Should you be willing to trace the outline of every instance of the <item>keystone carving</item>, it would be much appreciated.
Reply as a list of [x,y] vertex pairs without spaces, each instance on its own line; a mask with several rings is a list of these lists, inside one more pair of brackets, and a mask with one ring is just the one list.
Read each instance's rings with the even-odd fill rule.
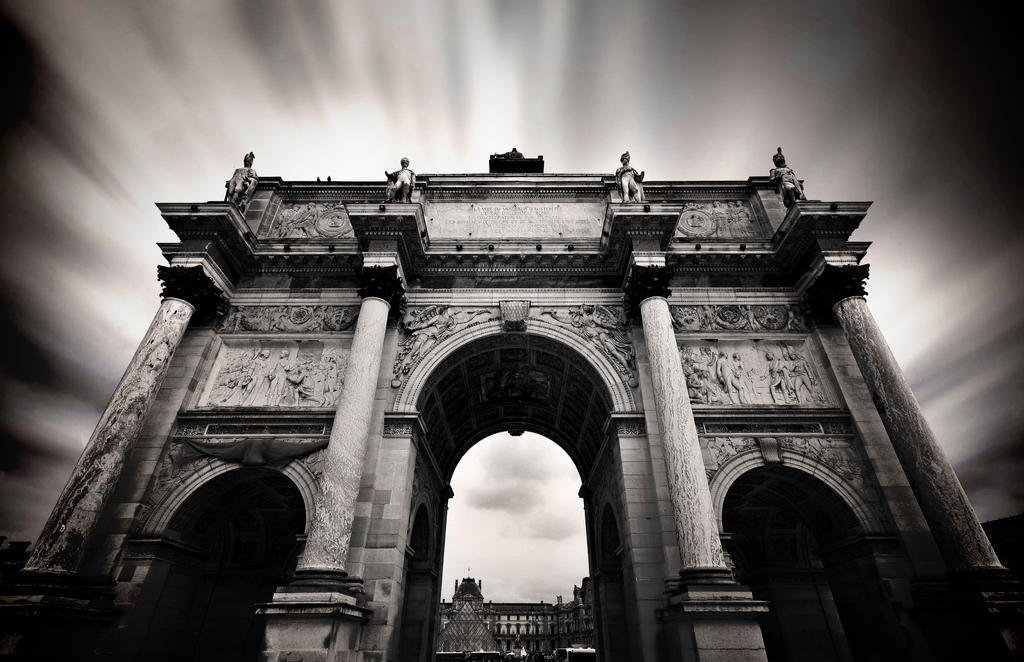
[[522,332],[526,330],[530,307],[530,301],[526,300],[517,300],[513,301],[499,301],[499,308],[504,330],[511,332]]

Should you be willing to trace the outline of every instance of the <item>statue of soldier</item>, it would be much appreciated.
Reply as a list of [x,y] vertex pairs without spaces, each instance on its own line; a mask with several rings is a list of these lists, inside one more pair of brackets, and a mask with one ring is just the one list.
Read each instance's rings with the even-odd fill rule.
[[411,195],[414,187],[415,179],[415,173],[409,167],[410,162],[408,158],[403,157],[401,160],[401,169],[391,172],[385,172],[387,179],[387,202],[403,202],[407,203],[411,202]]
[[635,169],[630,166],[630,155],[628,151],[621,155],[620,160],[622,166],[616,170],[615,177],[621,193],[623,203],[630,202],[640,203],[644,202],[644,195],[642,183],[644,178],[645,172],[638,173]]
[[800,182],[791,168],[787,166],[781,147],[779,147],[777,152],[773,157],[774,168],[770,170],[770,182],[774,183],[777,191],[783,198],[784,204],[787,209],[793,206],[797,201],[806,199]]
[[250,152],[244,156],[244,167],[236,169],[231,177],[225,184],[226,192],[225,201],[233,203],[238,208],[240,212],[244,213],[258,184],[258,175],[252,167],[254,159],[254,153]]

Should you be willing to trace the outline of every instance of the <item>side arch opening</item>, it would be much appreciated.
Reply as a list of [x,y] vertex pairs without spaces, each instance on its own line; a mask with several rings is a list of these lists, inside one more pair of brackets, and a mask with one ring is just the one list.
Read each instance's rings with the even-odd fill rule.
[[214,660],[256,659],[260,650],[264,623],[255,614],[255,604],[269,602],[276,587],[290,581],[301,545],[300,539],[305,527],[305,504],[301,492],[288,477],[273,469],[245,467],[217,475],[193,491],[177,508],[152,545],[153,558],[131,618],[137,622],[129,631],[141,633],[134,645],[141,660]]
[[901,659],[907,651],[879,571],[880,554],[855,513],[832,488],[814,476],[796,469],[777,465],[755,468],[739,476],[727,491],[722,515],[727,549],[733,561],[737,579],[751,588],[755,598],[770,601],[770,613],[762,623],[769,661],[810,662]]

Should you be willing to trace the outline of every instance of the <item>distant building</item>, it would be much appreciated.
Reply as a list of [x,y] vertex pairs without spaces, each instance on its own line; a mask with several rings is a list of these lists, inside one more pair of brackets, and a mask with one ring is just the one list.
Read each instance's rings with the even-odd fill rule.
[[549,651],[574,645],[595,647],[593,600],[590,578],[584,577],[580,586],[573,586],[573,600],[567,602],[559,595],[554,603],[540,602],[486,602],[483,595],[483,581],[468,577],[456,582],[452,602],[440,601],[441,628],[436,651],[498,650],[507,652],[521,650],[528,653]]

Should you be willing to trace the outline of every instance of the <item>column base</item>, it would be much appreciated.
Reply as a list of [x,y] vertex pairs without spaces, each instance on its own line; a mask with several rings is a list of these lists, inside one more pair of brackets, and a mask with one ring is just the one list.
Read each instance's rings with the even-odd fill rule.
[[265,617],[265,627],[262,662],[334,662],[341,659],[347,662],[362,662],[361,643],[363,625],[369,621],[373,612],[365,606],[361,579],[340,571],[297,571],[294,582],[286,586],[279,587],[270,603],[258,605],[257,613]]
[[760,624],[761,615],[768,613],[768,602],[753,599],[749,590],[735,582],[727,568],[698,568],[681,571],[678,579],[672,578],[666,582],[666,606],[658,611],[663,631],[659,659],[683,662],[767,662]]
[[0,660],[98,659],[108,657],[110,653],[109,637],[118,614],[114,606],[114,583],[108,578],[83,579],[75,575],[21,572],[12,581],[0,587]]

